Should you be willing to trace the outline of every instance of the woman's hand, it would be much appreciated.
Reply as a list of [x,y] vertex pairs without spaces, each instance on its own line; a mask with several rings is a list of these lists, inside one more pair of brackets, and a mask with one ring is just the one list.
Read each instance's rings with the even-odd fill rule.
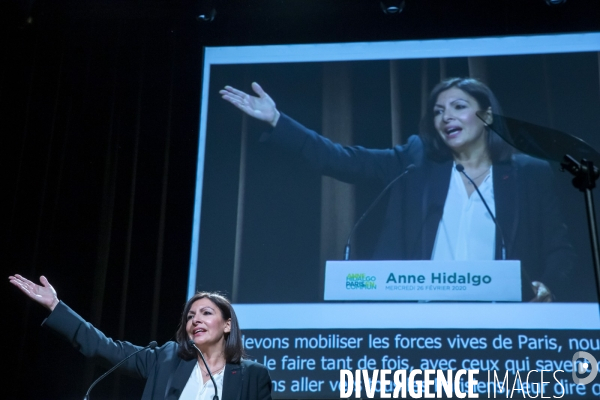
[[229,102],[250,116],[262,121],[264,121],[275,127],[278,121],[280,114],[276,107],[275,103],[272,99],[261,87],[258,83],[254,82],[251,84],[253,90],[259,97],[252,96],[239,90],[229,86],[225,86],[225,88],[219,91],[223,99]]
[[538,281],[531,282],[533,293],[534,291],[535,297],[529,301],[533,302],[552,302],[552,294],[548,288],[542,283]]
[[44,275],[39,278],[43,286],[38,285],[21,276],[21,275],[16,274],[13,276],[9,276],[9,281],[15,286],[32,299],[51,311],[53,311],[56,306],[59,302],[56,292]]

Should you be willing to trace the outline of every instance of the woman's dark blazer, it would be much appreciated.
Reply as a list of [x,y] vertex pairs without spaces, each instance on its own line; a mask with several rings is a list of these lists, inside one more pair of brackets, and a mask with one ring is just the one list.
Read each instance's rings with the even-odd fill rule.
[[[261,141],[280,150],[289,152],[301,158],[316,172],[349,183],[358,183],[362,181],[376,181],[385,185],[402,173],[412,164],[416,167],[391,187],[384,224],[372,258],[383,260],[426,260],[431,258],[438,227],[442,216],[451,176],[453,160],[438,162],[426,156],[424,145],[419,136],[411,136],[406,145],[382,150],[365,149],[359,146],[344,146],[334,143],[283,114],[276,127],[262,136]],[[547,162],[522,154],[514,154],[511,159],[493,164],[493,182],[497,221],[505,239],[508,259],[520,260],[522,265],[523,297],[524,302],[534,297],[529,282],[539,281],[547,285],[559,300],[565,300],[565,286],[574,264],[574,251],[568,239],[567,229],[562,219],[553,183],[553,174]],[[501,236],[497,229],[496,240],[496,259],[501,259]]]
[[[167,399],[179,399],[197,361],[196,359],[188,361],[181,359],[177,354],[178,343],[170,341],[161,346],[151,349],[146,349],[134,356],[119,368],[135,377],[146,379],[146,384],[142,396],[142,400]],[[111,366],[117,363],[132,353],[142,348],[127,342],[115,341],[107,337],[100,331],[87,322],[61,301],[42,324],[67,340],[85,356],[103,359]],[[240,364],[227,364],[224,373],[222,400],[271,400],[271,380],[267,369],[261,364],[244,359]]]

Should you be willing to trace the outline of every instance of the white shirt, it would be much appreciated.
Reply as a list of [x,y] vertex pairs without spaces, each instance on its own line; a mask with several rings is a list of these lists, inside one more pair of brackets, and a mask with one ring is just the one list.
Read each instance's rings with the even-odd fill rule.
[[[200,369],[197,362],[185,386],[179,399],[182,400],[212,400],[214,396],[214,386],[211,379],[209,379],[205,382],[203,382],[202,377],[203,372]],[[224,369],[213,375],[217,387],[219,399],[222,399]]]
[[[438,228],[431,260],[495,260],[495,236],[496,230],[494,222],[475,190],[469,197],[465,186],[461,177],[461,173],[457,171],[454,164],[452,170],[449,188],[444,207],[443,215]],[[496,215],[493,188],[492,170],[490,166],[490,172],[483,182],[478,186],[490,209]]]

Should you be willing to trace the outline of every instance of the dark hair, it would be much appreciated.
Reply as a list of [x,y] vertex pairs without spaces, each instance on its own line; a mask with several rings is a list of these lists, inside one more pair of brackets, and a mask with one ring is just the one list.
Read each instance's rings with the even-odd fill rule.
[[[452,159],[452,155],[451,151],[444,142],[435,128],[433,110],[439,94],[453,87],[460,89],[471,96],[476,99],[481,110],[487,110],[490,106],[493,114],[502,114],[502,110],[496,97],[490,89],[485,84],[478,80],[473,78],[460,78],[457,77],[444,80],[437,84],[430,93],[425,114],[421,122],[420,131],[420,135],[424,143],[427,155],[434,160],[440,161]],[[488,135],[488,150],[492,162],[504,161],[510,158],[513,152],[512,147],[505,142],[498,134],[487,127]],[[503,121],[494,121],[494,129],[502,132],[506,129]]]
[[199,299],[206,298],[213,302],[220,310],[224,320],[231,320],[230,332],[225,334],[224,356],[227,363],[239,364],[245,355],[242,340],[242,336],[236,314],[229,300],[221,294],[213,292],[198,292],[186,302],[176,334],[176,341],[179,345],[178,350],[178,355],[185,360],[189,360],[197,358],[197,352],[189,343],[190,339],[186,330],[187,320],[187,316],[193,304]]

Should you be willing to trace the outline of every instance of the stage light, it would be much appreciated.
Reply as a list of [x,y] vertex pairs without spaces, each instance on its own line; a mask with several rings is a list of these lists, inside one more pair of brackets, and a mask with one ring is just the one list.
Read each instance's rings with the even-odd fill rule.
[[556,6],[561,5],[567,2],[565,1],[567,0],[545,0],[546,4],[550,6]]
[[396,14],[402,12],[405,6],[405,0],[381,0],[380,4],[382,11],[386,14]]
[[208,22],[212,22],[216,15],[215,0],[199,0],[197,4],[196,19],[200,21]]

